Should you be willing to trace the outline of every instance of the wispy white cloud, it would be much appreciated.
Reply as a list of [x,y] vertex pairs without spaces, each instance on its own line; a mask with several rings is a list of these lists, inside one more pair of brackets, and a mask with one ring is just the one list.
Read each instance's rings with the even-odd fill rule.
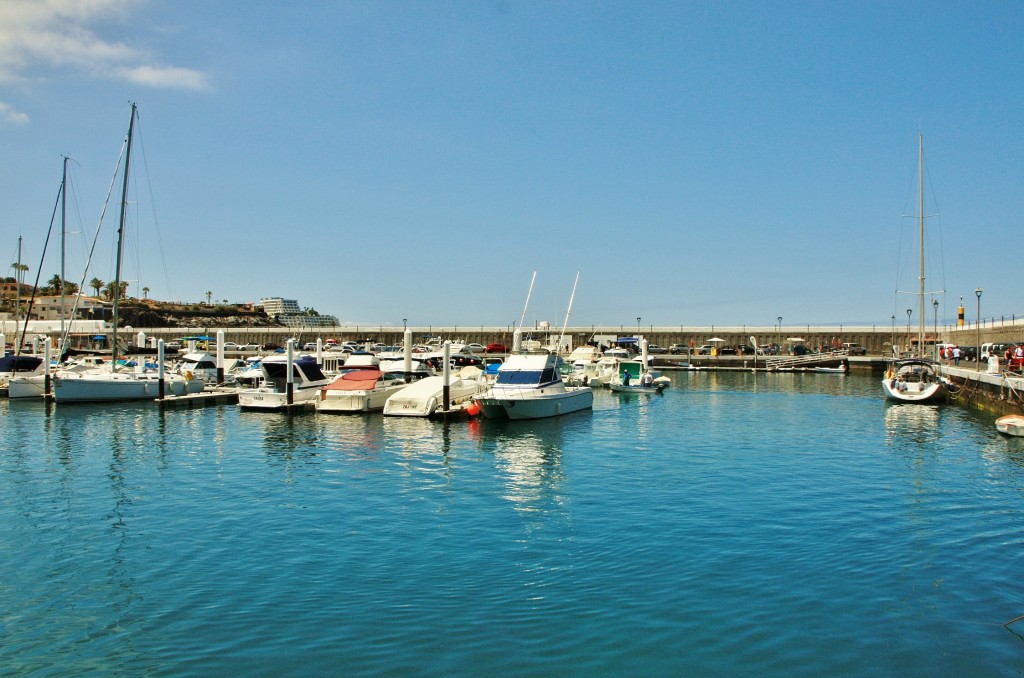
[[0,102],[0,124],[21,124],[28,123],[30,119],[28,115],[14,110],[7,104],[3,102]]
[[3,0],[0,4],[0,82],[14,83],[37,77],[41,68],[77,70],[99,78],[118,79],[153,87],[204,90],[210,87],[208,76],[199,70],[161,64],[158,56],[123,43],[103,39],[91,28],[115,17],[122,17],[141,4],[141,0]]

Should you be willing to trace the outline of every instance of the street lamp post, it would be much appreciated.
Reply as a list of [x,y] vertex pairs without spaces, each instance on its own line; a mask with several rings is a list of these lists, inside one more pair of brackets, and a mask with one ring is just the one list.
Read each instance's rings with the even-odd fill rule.
[[937,353],[938,336],[937,331],[937,311],[939,304],[938,299],[933,299],[933,304],[934,315],[933,320],[934,324],[933,333],[934,331],[933,344],[933,351],[936,355],[933,357],[938,358]]
[[982,288],[979,287],[974,290],[977,298],[977,333],[976,356],[976,360],[980,369],[981,341],[980,310],[980,300],[983,292]]
[[637,317],[636,319],[637,323],[637,339],[639,342],[640,330],[640,324],[642,319],[641,317]]
[[781,352],[781,325],[783,320],[782,316],[777,317],[778,322],[778,326],[777,343]]

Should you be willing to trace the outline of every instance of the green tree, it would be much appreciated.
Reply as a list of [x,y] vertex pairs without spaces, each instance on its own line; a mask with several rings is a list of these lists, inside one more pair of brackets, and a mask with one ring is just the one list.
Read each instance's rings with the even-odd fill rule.
[[142,290],[143,294],[143,298],[146,299],[148,298],[148,293],[150,292],[150,288],[148,287],[143,287]]
[[94,277],[94,278],[90,280],[89,285],[94,291],[94,296],[99,297],[101,290],[105,287],[106,283],[98,278]]
[[210,305],[211,303],[212,296],[213,292],[208,290],[205,294],[205,295],[207,299],[207,305]]

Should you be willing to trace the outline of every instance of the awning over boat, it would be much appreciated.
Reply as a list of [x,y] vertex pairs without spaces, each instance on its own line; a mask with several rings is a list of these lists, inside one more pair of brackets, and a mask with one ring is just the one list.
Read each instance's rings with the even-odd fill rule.
[[360,369],[346,372],[340,376],[323,389],[328,390],[354,391],[359,390],[371,390],[375,388],[377,382],[382,378],[383,374],[379,369]]
[[633,337],[624,337],[616,339],[616,343],[621,344],[634,344],[638,342],[637,338]]

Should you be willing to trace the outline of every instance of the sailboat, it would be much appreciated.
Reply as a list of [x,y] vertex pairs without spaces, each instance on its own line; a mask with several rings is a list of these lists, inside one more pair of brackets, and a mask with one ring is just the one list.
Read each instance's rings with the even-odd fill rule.
[[923,355],[925,343],[925,231],[923,161],[923,134],[919,134],[919,216],[919,266],[918,315],[919,321],[917,347],[921,355],[893,361],[888,367],[882,381],[883,390],[887,398],[898,402],[915,403],[932,403],[946,399],[948,392],[948,382],[941,374],[939,364]]
[[124,162],[115,272],[113,287],[111,357],[109,365],[97,370],[78,371],[61,371],[54,375],[53,384],[54,398],[59,402],[98,402],[154,399],[162,395],[181,395],[200,392],[204,387],[203,380],[170,373],[162,375],[147,371],[143,362],[133,371],[118,365],[117,327],[119,318],[119,305],[124,232],[128,197],[129,174],[134,127],[137,114],[136,104],[132,102],[130,123],[125,144]]

